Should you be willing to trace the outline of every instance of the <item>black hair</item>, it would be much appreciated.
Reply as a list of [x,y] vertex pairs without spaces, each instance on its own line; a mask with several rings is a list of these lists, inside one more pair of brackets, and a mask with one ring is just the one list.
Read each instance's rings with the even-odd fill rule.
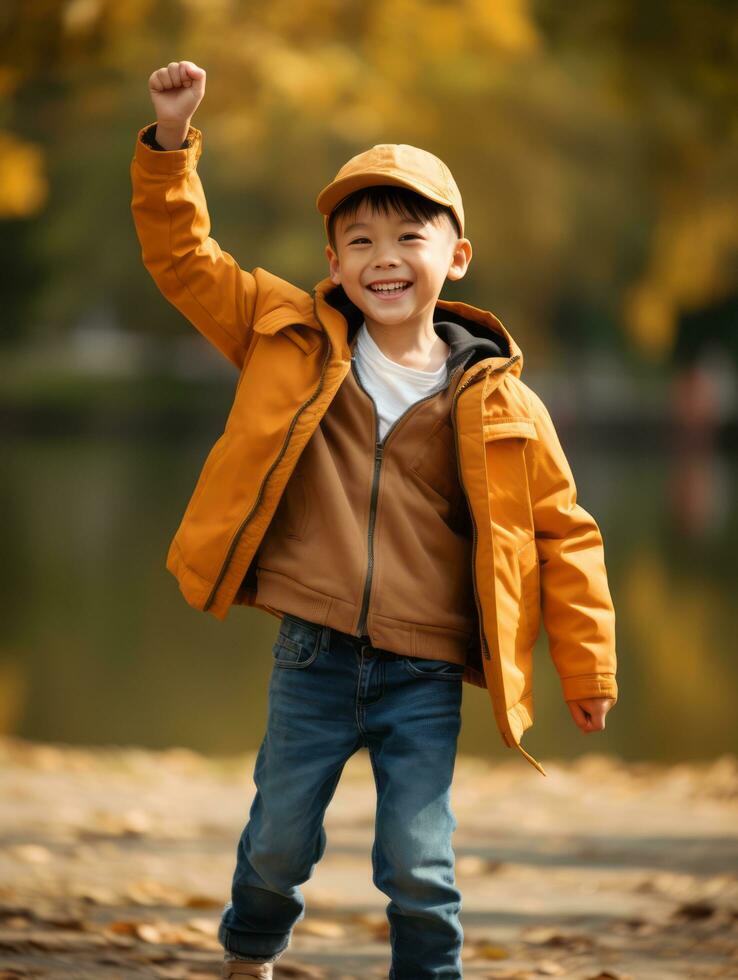
[[444,214],[446,214],[457,236],[462,237],[459,224],[451,208],[433,201],[409,188],[396,185],[387,185],[383,184],[362,188],[350,194],[339,203],[330,214],[327,225],[328,240],[333,249],[336,250],[335,235],[335,225],[339,216],[353,217],[365,202],[375,214],[381,212],[388,216],[392,210],[409,219],[423,222],[436,221]]

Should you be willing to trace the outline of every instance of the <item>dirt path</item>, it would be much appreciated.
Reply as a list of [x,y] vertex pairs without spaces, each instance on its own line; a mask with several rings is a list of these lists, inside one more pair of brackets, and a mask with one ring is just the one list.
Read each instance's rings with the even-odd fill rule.
[[[455,782],[457,881],[463,894],[464,978],[608,978],[642,980],[738,976],[738,759],[728,755],[708,765],[627,766],[608,756],[589,754],[574,763],[546,763],[547,779],[516,758],[500,765],[459,756]],[[186,750],[86,749],[38,744],[0,738],[0,980],[18,976],[68,979],[218,978],[222,953],[215,928],[230,885],[236,843],[252,798],[254,754],[212,761]],[[328,845],[312,879],[302,887],[308,908],[275,972],[275,979],[358,980],[388,977],[389,950],[384,897],[371,882],[371,857],[375,792],[368,757],[364,752],[350,760],[326,817]]]

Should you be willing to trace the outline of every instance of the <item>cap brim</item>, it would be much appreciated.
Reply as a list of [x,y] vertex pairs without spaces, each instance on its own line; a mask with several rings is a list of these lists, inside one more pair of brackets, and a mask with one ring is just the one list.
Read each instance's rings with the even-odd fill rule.
[[316,200],[316,204],[318,211],[327,217],[341,201],[355,191],[371,186],[390,185],[405,187],[415,191],[442,205],[451,207],[447,199],[419,182],[407,180],[401,177],[396,177],[383,173],[367,173],[359,175],[345,177],[330,184],[320,192]]

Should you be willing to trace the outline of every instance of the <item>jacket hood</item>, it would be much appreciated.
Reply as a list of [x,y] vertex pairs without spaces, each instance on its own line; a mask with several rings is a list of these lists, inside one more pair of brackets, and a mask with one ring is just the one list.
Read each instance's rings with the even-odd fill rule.
[[[523,365],[522,351],[508,330],[494,314],[464,303],[438,299],[433,314],[434,329],[449,347],[450,351],[447,361],[449,373],[462,364],[465,371],[478,362],[490,358],[508,359],[517,355],[517,360],[509,367],[510,371],[519,376]],[[348,325],[347,341],[349,346],[364,320],[364,314],[349,298],[341,285],[337,285],[328,277],[315,286],[316,295],[344,316]]]

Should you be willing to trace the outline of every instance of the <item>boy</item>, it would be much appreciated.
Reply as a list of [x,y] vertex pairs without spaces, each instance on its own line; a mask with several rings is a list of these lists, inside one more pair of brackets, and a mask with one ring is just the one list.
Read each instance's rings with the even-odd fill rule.
[[408,145],[380,144],[350,160],[316,198],[325,224],[330,275],[308,293],[259,268],[248,274],[211,237],[205,197],[196,169],[203,135],[189,123],[204,94],[206,72],[186,60],[155,71],[148,82],[158,121],[139,131],[132,167],[132,209],[144,261],[161,292],[241,371],[228,421],[207,459],[166,560],[189,604],[223,619],[233,603],[258,607],[280,618],[268,695],[268,723],[253,773],[257,791],[237,851],[231,898],[223,912],[218,935],[225,950],[223,977],[269,977],[306,908],[298,885],[310,877],[327,844],[322,820],[346,762],[361,746],[368,749],[378,790],[373,881],[388,897],[393,980],[461,977],[461,896],[455,886],[452,835],[456,822],[449,805],[464,681],[488,689],[500,734],[545,775],[545,770],[519,745],[522,732],[532,724],[532,653],[542,615],[568,707],[583,732],[598,731],[617,696],[613,614],[599,526],[577,502],[574,481],[548,412],[538,396],[519,379],[524,356],[507,329],[491,312],[438,298],[445,279],[462,279],[472,256],[459,191],[447,167],[430,153]]

